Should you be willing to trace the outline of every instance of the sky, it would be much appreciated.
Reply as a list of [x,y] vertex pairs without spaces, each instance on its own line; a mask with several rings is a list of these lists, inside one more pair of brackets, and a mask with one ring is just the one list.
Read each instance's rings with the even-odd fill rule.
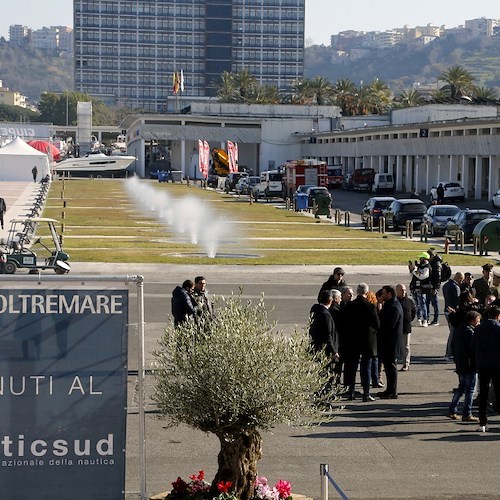
[[[306,0],[306,40],[311,39],[313,43],[329,45],[331,35],[346,30],[369,31],[383,31],[407,24],[411,26],[431,24],[453,27],[463,24],[465,20],[482,17],[500,19],[500,9],[498,0],[420,0],[411,2],[407,0],[351,0],[347,2],[339,0]],[[15,8],[3,9],[0,18],[0,35],[8,39],[8,27],[12,24],[21,24],[36,29],[52,25],[73,25],[72,0],[16,0]]]

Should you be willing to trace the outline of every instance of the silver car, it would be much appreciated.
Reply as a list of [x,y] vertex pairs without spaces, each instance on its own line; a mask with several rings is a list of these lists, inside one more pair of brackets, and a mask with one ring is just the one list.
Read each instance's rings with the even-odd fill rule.
[[433,236],[440,234],[444,234],[446,225],[449,220],[461,210],[457,205],[431,205],[427,210],[423,217],[423,222],[427,222],[429,229],[429,233]]

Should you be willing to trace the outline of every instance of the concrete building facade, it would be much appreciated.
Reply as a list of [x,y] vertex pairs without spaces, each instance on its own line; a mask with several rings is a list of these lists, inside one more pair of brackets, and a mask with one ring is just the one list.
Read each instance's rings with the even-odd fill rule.
[[346,175],[358,168],[374,168],[377,173],[394,173],[397,191],[416,191],[426,194],[440,181],[457,180],[466,188],[466,195],[475,199],[491,198],[500,187],[500,120],[497,107],[460,105],[431,105],[394,111],[391,116],[375,125],[365,117],[341,120],[339,129],[314,135],[312,141],[310,135],[302,138],[301,156],[325,160],[330,164],[342,164]]
[[215,95],[217,83],[223,70],[235,72],[247,68],[261,84],[275,85],[280,89],[288,88],[292,80],[303,77],[305,0],[153,0],[140,2],[128,0],[95,0],[91,2],[74,0],[75,90],[95,95],[115,95],[119,104],[158,112],[166,109],[168,97],[172,98],[172,82],[174,73],[182,70],[185,97],[203,97]]

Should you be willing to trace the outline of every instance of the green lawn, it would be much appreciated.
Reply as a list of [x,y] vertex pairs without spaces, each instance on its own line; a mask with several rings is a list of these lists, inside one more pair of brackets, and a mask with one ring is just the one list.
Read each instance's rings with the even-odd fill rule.
[[[140,207],[137,200],[129,197],[124,180],[100,179],[89,180],[71,179],[52,183],[43,216],[60,220],[64,248],[74,261],[86,261],[203,264],[331,264],[341,261],[345,264],[404,264],[429,246],[416,238],[412,241],[390,233],[383,235],[335,224],[323,218],[318,220],[300,213],[284,210],[265,202],[249,203],[248,198],[230,195],[183,184],[160,183],[147,180],[140,181],[142,185],[153,188],[154,198],[167,196],[195,211],[210,212],[209,222],[220,219],[219,226],[223,230],[217,248],[217,258],[208,258],[204,246],[191,243],[187,233],[182,234],[155,217],[158,211]],[[478,265],[485,260],[478,256],[453,254],[446,258],[453,265]],[[189,222],[191,216],[187,213],[181,217]]]

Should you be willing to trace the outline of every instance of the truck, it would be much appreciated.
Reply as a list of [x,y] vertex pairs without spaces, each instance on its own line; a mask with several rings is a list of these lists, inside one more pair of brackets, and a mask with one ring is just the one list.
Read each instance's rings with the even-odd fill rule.
[[328,177],[328,189],[341,188],[343,183],[343,176],[342,165],[330,165],[327,167]]
[[308,185],[324,187],[328,187],[328,174],[326,162],[314,159],[300,159],[286,162],[283,166],[284,176],[284,196],[291,198],[299,186],[304,185]]
[[370,192],[372,188],[374,181],[375,174],[375,170],[371,168],[362,168],[358,169],[355,169],[353,175],[353,189],[360,191],[366,191]]
[[228,154],[225,150],[217,148],[212,148],[212,160],[214,172],[215,174],[220,176],[224,176],[224,177],[228,175],[230,171],[229,164],[229,158]]

